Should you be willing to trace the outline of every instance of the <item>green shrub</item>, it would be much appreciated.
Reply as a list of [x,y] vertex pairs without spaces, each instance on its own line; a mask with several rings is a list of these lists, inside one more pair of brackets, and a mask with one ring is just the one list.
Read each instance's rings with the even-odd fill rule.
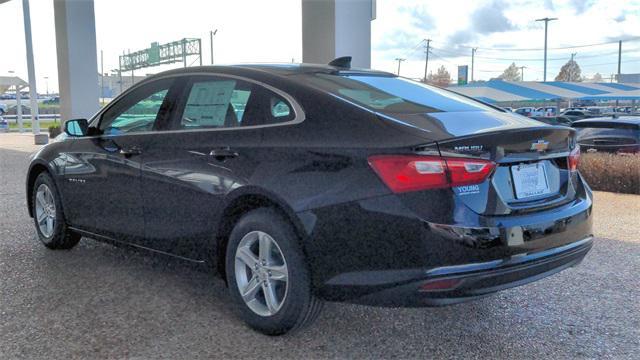
[[593,190],[634,194],[640,194],[640,154],[619,155],[604,153],[582,153],[579,166],[580,172]]
[[48,128],[50,138],[53,138],[57,136],[61,133],[61,128],[59,124],[53,124],[55,125],[50,125]]

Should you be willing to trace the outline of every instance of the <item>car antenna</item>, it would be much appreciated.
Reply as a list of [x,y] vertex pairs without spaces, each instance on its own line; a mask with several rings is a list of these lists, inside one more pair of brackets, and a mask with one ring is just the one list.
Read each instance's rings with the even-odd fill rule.
[[350,56],[342,56],[344,57],[339,57],[335,59],[328,63],[328,65],[336,67],[345,68],[351,68],[351,63],[352,57]]

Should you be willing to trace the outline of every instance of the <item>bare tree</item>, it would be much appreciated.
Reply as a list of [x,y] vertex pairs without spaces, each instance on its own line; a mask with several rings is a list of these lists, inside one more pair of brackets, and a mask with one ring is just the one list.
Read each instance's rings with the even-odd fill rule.
[[509,81],[520,81],[521,79],[521,74],[519,69],[514,62],[506,69],[505,69],[502,75],[498,76],[498,79]]
[[558,75],[557,75],[555,79],[556,81],[577,82],[581,82],[582,80],[581,74],[581,70],[578,64],[572,59],[562,66],[560,71]]
[[450,84],[451,80],[451,76],[444,66],[440,66],[437,70],[436,74],[430,73],[427,79],[427,83],[441,87],[446,87]]

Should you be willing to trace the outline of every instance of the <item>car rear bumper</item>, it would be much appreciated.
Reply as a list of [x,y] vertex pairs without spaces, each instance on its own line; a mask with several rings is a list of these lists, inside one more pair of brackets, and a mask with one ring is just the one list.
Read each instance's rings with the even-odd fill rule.
[[423,306],[442,306],[472,300],[502,290],[526,284],[538,280],[579,264],[592,247],[593,240],[590,236],[579,241],[560,247],[540,252],[522,255],[507,259],[481,263],[475,263],[445,267],[441,267],[424,272],[423,279],[403,283],[402,279],[408,277],[406,271],[388,271],[382,273],[358,274],[365,277],[390,280],[394,278],[398,280],[399,285],[381,289],[362,296],[348,300],[350,302],[369,305],[414,307]]
[[[340,301],[383,306],[437,306],[465,301],[537,280],[578,264],[592,247],[592,205],[590,193],[584,197],[550,210],[518,216],[491,217],[483,226],[466,227],[461,225],[438,224],[399,216],[372,218],[372,210],[398,212],[389,201],[378,199],[362,204],[346,219],[348,223],[331,232],[332,237],[324,237],[307,245],[314,256],[310,258],[314,275],[325,275],[315,281],[317,296],[330,301]],[[354,226],[354,219],[366,223]],[[340,221],[332,215],[329,221]],[[366,213],[357,215],[366,209]]]

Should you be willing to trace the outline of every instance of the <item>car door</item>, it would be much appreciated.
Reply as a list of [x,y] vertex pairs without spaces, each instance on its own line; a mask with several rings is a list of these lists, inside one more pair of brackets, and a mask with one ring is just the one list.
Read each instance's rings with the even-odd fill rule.
[[[142,188],[147,246],[160,250],[199,260],[205,260],[206,252],[202,249],[211,249],[210,243],[214,239],[215,221],[222,212],[226,195],[235,189],[253,183],[259,166],[262,126],[289,120],[293,117],[293,111],[289,111],[289,103],[281,96],[261,85],[246,79],[222,75],[189,77],[182,96],[182,100],[172,120],[173,131],[154,133],[145,147],[142,170]],[[271,103],[277,116],[270,115]],[[280,103],[272,99],[282,99]]]
[[167,115],[165,100],[174,80],[164,79],[139,86],[111,104],[91,122],[93,136],[82,137],[74,139],[65,170],[65,192],[69,205],[66,211],[73,226],[119,240],[129,241],[144,236],[144,227],[140,175],[143,147],[147,134],[157,126],[161,126]]

